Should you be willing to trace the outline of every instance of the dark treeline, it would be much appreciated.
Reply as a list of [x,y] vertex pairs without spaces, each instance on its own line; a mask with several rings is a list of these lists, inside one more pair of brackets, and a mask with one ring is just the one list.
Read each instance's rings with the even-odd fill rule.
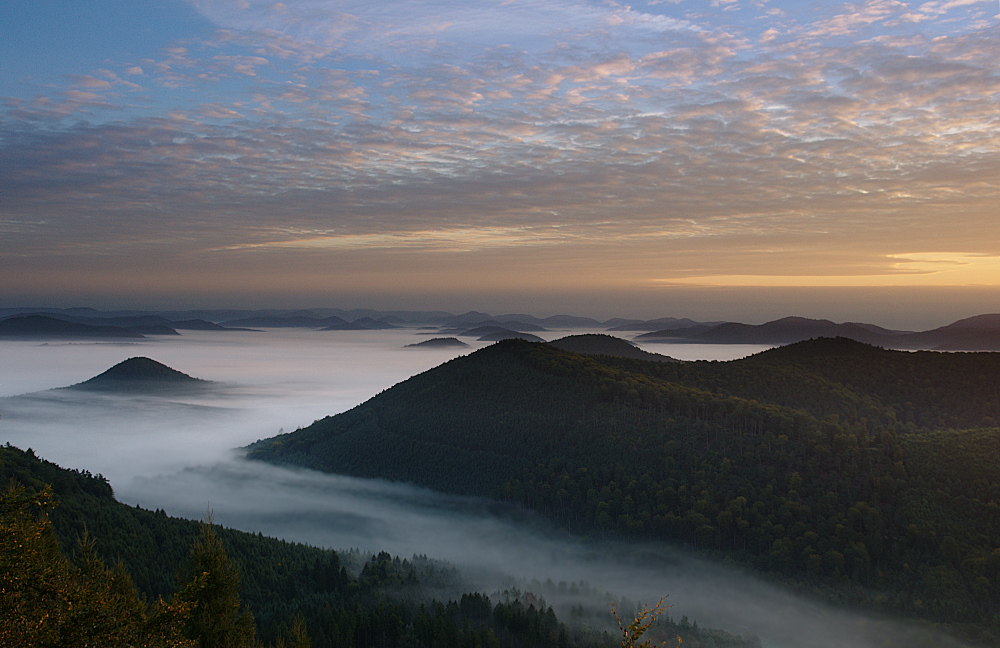
[[[352,575],[337,552],[167,516],[163,511],[149,511],[116,502],[110,485],[102,476],[63,469],[9,445],[0,449],[0,484],[11,484],[0,505],[0,525],[5,534],[0,557],[0,583],[5,593],[4,605],[15,605],[0,626],[0,638],[18,637],[18,645],[30,645],[24,637],[38,637],[17,626],[18,614],[34,606],[60,607],[51,582],[56,582],[63,595],[59,614],[35,614],[53,627],[40,644],[89,645],[85,628],[103,628],[100,638],[126,645],[250,645],[377,648],[606,648],[618,642],[605,632],[559,622],[551,606],[534,594],[507,591],[493,600],[484,593],[469,592],[441,601],[433,593],[461,590],[461,577],[455,569],[420,556],[402,560],[383,552],[364,560],[359,573]],[[227,570],[213,566],[230,560],[239,578],[233,582],[232,620],[223,633],[228,639],[211,638],[212,619],[191,622],[192,606],[198,616],[195,590],[200,572]],[[760,641],[666,619],[657,630],[669,637],[682,633],[687,646],[754,648]],[[29,541],[18,541],[10,530],[25,527],[24,503],[53,499],[39,524],[32,523]],[[50,579],[26,594],[25,564]],[[45,548],[45,527],[53,531],[53,548]],[[88,607],[74,614],[66,611],[84,601]],[[133,626],[134,633],[126,638],[121,629]],[[127,595],[132,582],[136,594]],[[245,608],[245,618],[235,612]]]
[[827,600],[949,624],[968,638],[995,645],[1000,639],[1000,429],[1000,353],[889,352],[844,339],[822,339],[792,345],[733,362],[662,363],[569,353],[548,345],[506,341],[411,378],[350,411],[250,447],[250,457],[357,475],[410,481],[440,490],[508,500],[536,510],[573,533],[622,539],[673,541],[746,566]]

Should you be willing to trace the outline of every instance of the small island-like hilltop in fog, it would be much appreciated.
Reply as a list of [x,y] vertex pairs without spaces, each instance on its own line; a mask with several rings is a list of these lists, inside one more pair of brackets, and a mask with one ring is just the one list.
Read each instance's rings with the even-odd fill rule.
[[133,357],[113,366],[104,372],[85,381],[63,388],[78,391],[95,391],[115,393],[134,393],[149,392],[154,393],[188,391],[195,390],[211,386],[212,382],[192,377],[147,357]]

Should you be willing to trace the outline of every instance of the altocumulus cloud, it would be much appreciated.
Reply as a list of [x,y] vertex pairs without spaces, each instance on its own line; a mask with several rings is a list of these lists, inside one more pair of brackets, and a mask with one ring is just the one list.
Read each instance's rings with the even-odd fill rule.
[[[680,276],[726,274],[725,267],[703,268],[704,259],[767,248],[769,258],[797,258],[809,249],[839,253],[846,265],[833,276],[862,261],[891,274],[894,254],[1000,254],[993,237],[1000,157],[998,45],[995,3],[869,1],[801,9],[788,3],[604,3],[576,1],[336,3],[199,0],[189,3],[217,28],[172,43],[153,58],[115,60],[88,74],[66,74],[62,85],[16,90],[5,100],[0,127],[4,238],[0,252],[25,258],[67,253],[133,254],[150,249],[164,259],[205,258],[238,250],[325,248],[331,252],[421,247],[439,254],[524,247],[543,260],[546,246],[582,245],[580,258],[596,252],[642,262],[649,273],[669,267]],[[751,274],[773,272],[759,254]],[[677,265],[691,255],[702,259],[697,268]],[[559,236],[523,234],[557,226]],[[567,263],[562,251],[550,257],[553,267]],[[335,232],[306,238],[300,232]]]

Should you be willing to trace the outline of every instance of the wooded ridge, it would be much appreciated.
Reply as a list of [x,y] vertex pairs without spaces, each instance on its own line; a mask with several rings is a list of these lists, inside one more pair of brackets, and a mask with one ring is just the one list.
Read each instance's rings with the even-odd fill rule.
[[411,482],[445,492],[478,495],[516,503],[537,511],[574,534],[679,543],[741,565],[827,600],[949,624],[967,637],[995,645],[1000,639],[1000,428],[1000,354],[890,351],[841,338],[808,340],[732,362],[657,362],[572,353],[544,343],[506,340],[413,377],[349,411],[249,447],[249,458],[301,465],[330,472]]

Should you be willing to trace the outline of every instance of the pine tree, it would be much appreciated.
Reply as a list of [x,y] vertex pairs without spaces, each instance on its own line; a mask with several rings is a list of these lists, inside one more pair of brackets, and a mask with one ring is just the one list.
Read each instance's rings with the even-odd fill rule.
[[22,487],[12,485],[0,498],[0,645],[29,648],[35,646],[78,646],[82,648],[108,646],[133,646],[137,648],[191,648],[194,644],[180,637],[180,629],[189,609],[182,605],[160,605],[151,616],[122,563],[109,570],[94,551],[94,543],[85,532],[72,563],[60,552],[54,531],[44,511],[54,506],[49,486],[37,493],[29,493]]
[[200,648],[252,648],[257,646],[253,618],[248,608],[240,603],[239,595],[240,579],[238,570],[229,557],[215,531],[210,517],[202,524],[200,537],[196,540],[181,579],[183,585],[173,600],[191,605],[191,612],[185,626],[185,636],[195,641]]

